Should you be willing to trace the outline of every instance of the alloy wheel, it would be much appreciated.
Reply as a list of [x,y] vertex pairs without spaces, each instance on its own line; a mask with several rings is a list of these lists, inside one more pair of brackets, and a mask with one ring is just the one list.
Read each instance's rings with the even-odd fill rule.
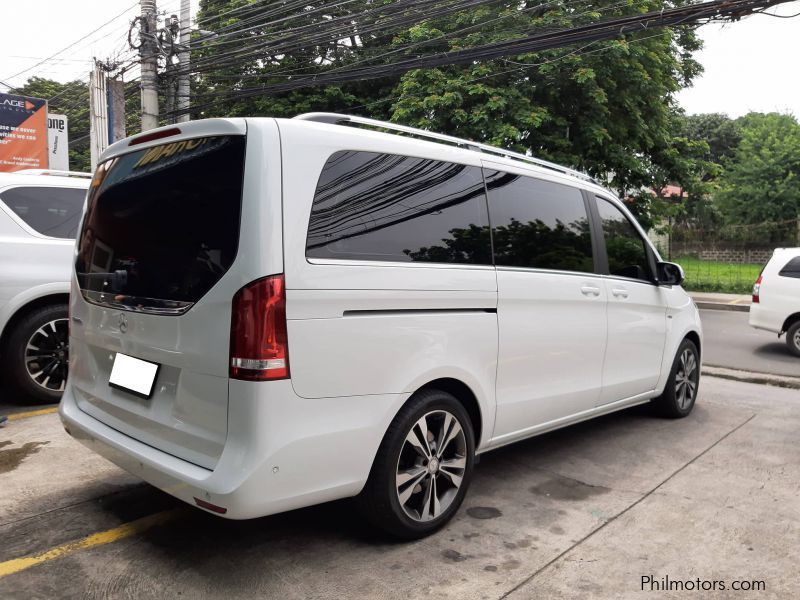
[[697,360],[693,351],[687,348],[681,354],[678,367],[675,378],[675,393],[678,406],[681,410],[686,410],[694,399],[697,387],[698,377]]
[[50,392],[59,392],[64,390],[68,371],[68,320],[63,318],[49,321],[37,329],[31,336],[26,344],[24,361],[27,373],[36,385]]
[[467,444],[463,429],[457,418],[447,410],[436,410],[427,413],[414,423],[404,440],[398,460],[396,474],[396,492],[400,505],[407,516],[417,522],[431,521],[444,513],[456,497],[461,486],[467,465]]

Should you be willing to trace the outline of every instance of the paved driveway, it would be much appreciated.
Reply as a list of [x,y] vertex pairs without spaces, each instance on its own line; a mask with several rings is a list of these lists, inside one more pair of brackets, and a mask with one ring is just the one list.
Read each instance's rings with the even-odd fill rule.
[[[800,454],[797,450],[800,424],[798,391],[704,378],[700,402],[691,417],[678,421],[656,419],[637,408],[495,451],[483,457],[464,505],[453,523],[438,534],[414,543],[393,543],[365,527],[346,501],[245,522],[229,522],[181,505],[80,447],[63,433],[56,414],[15,419],[0,434],[0,592],[2,598],[253,598],[500,598],[641,597],[642,577],[678,580],[764,582],[759,598],[796,596],[796,546],[800,535]],[[685,591],[657,595],[686,597]]]

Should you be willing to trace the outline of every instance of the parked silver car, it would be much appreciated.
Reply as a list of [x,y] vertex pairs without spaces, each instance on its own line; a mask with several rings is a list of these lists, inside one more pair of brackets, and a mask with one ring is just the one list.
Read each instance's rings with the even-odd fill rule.
[[6,390],[12,390],[9,398],[37,402],[57,402],[65,388],[68,360],[68,311],[69,283],[75,236],[91,174],[38,170],[24,170],[10,173],[0,173],[0,363]]

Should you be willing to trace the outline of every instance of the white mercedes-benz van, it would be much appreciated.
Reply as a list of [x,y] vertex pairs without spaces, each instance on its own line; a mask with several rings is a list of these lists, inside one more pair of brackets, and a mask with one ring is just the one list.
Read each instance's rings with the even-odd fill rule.
[[354,495],[372,523],[407,539],[428,534],[450,520],[464,498],[477,454],[525,438],[651,400],[665,416],[684,417],[693,409],[700,377],[701,328],[697,309],[681,287],[681,268],[662,260],[619,199],[584,175],[544,161],[463,140],[362,118],[316,113],[289,120],[266,118],[205,120],[161,128],[114,144],[105,152],[92,183],[78,239],[71,295],[71,365],[60,413],[67,432],[113,462],[188,503],[229,518],[242,520]]

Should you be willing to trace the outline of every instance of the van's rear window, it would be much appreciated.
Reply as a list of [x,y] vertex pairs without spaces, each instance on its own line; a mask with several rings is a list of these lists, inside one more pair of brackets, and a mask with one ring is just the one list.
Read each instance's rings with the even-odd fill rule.
[[91,302],[152,312],[179,313],[186,310],[212,287],[230,267],[236,255],[239,235],[245,148],[245,136],[216,136],[174,142],[144,149],[109,160],[99,166],[89,194],[84,222],[78,239],[77,278],[84,297]]

